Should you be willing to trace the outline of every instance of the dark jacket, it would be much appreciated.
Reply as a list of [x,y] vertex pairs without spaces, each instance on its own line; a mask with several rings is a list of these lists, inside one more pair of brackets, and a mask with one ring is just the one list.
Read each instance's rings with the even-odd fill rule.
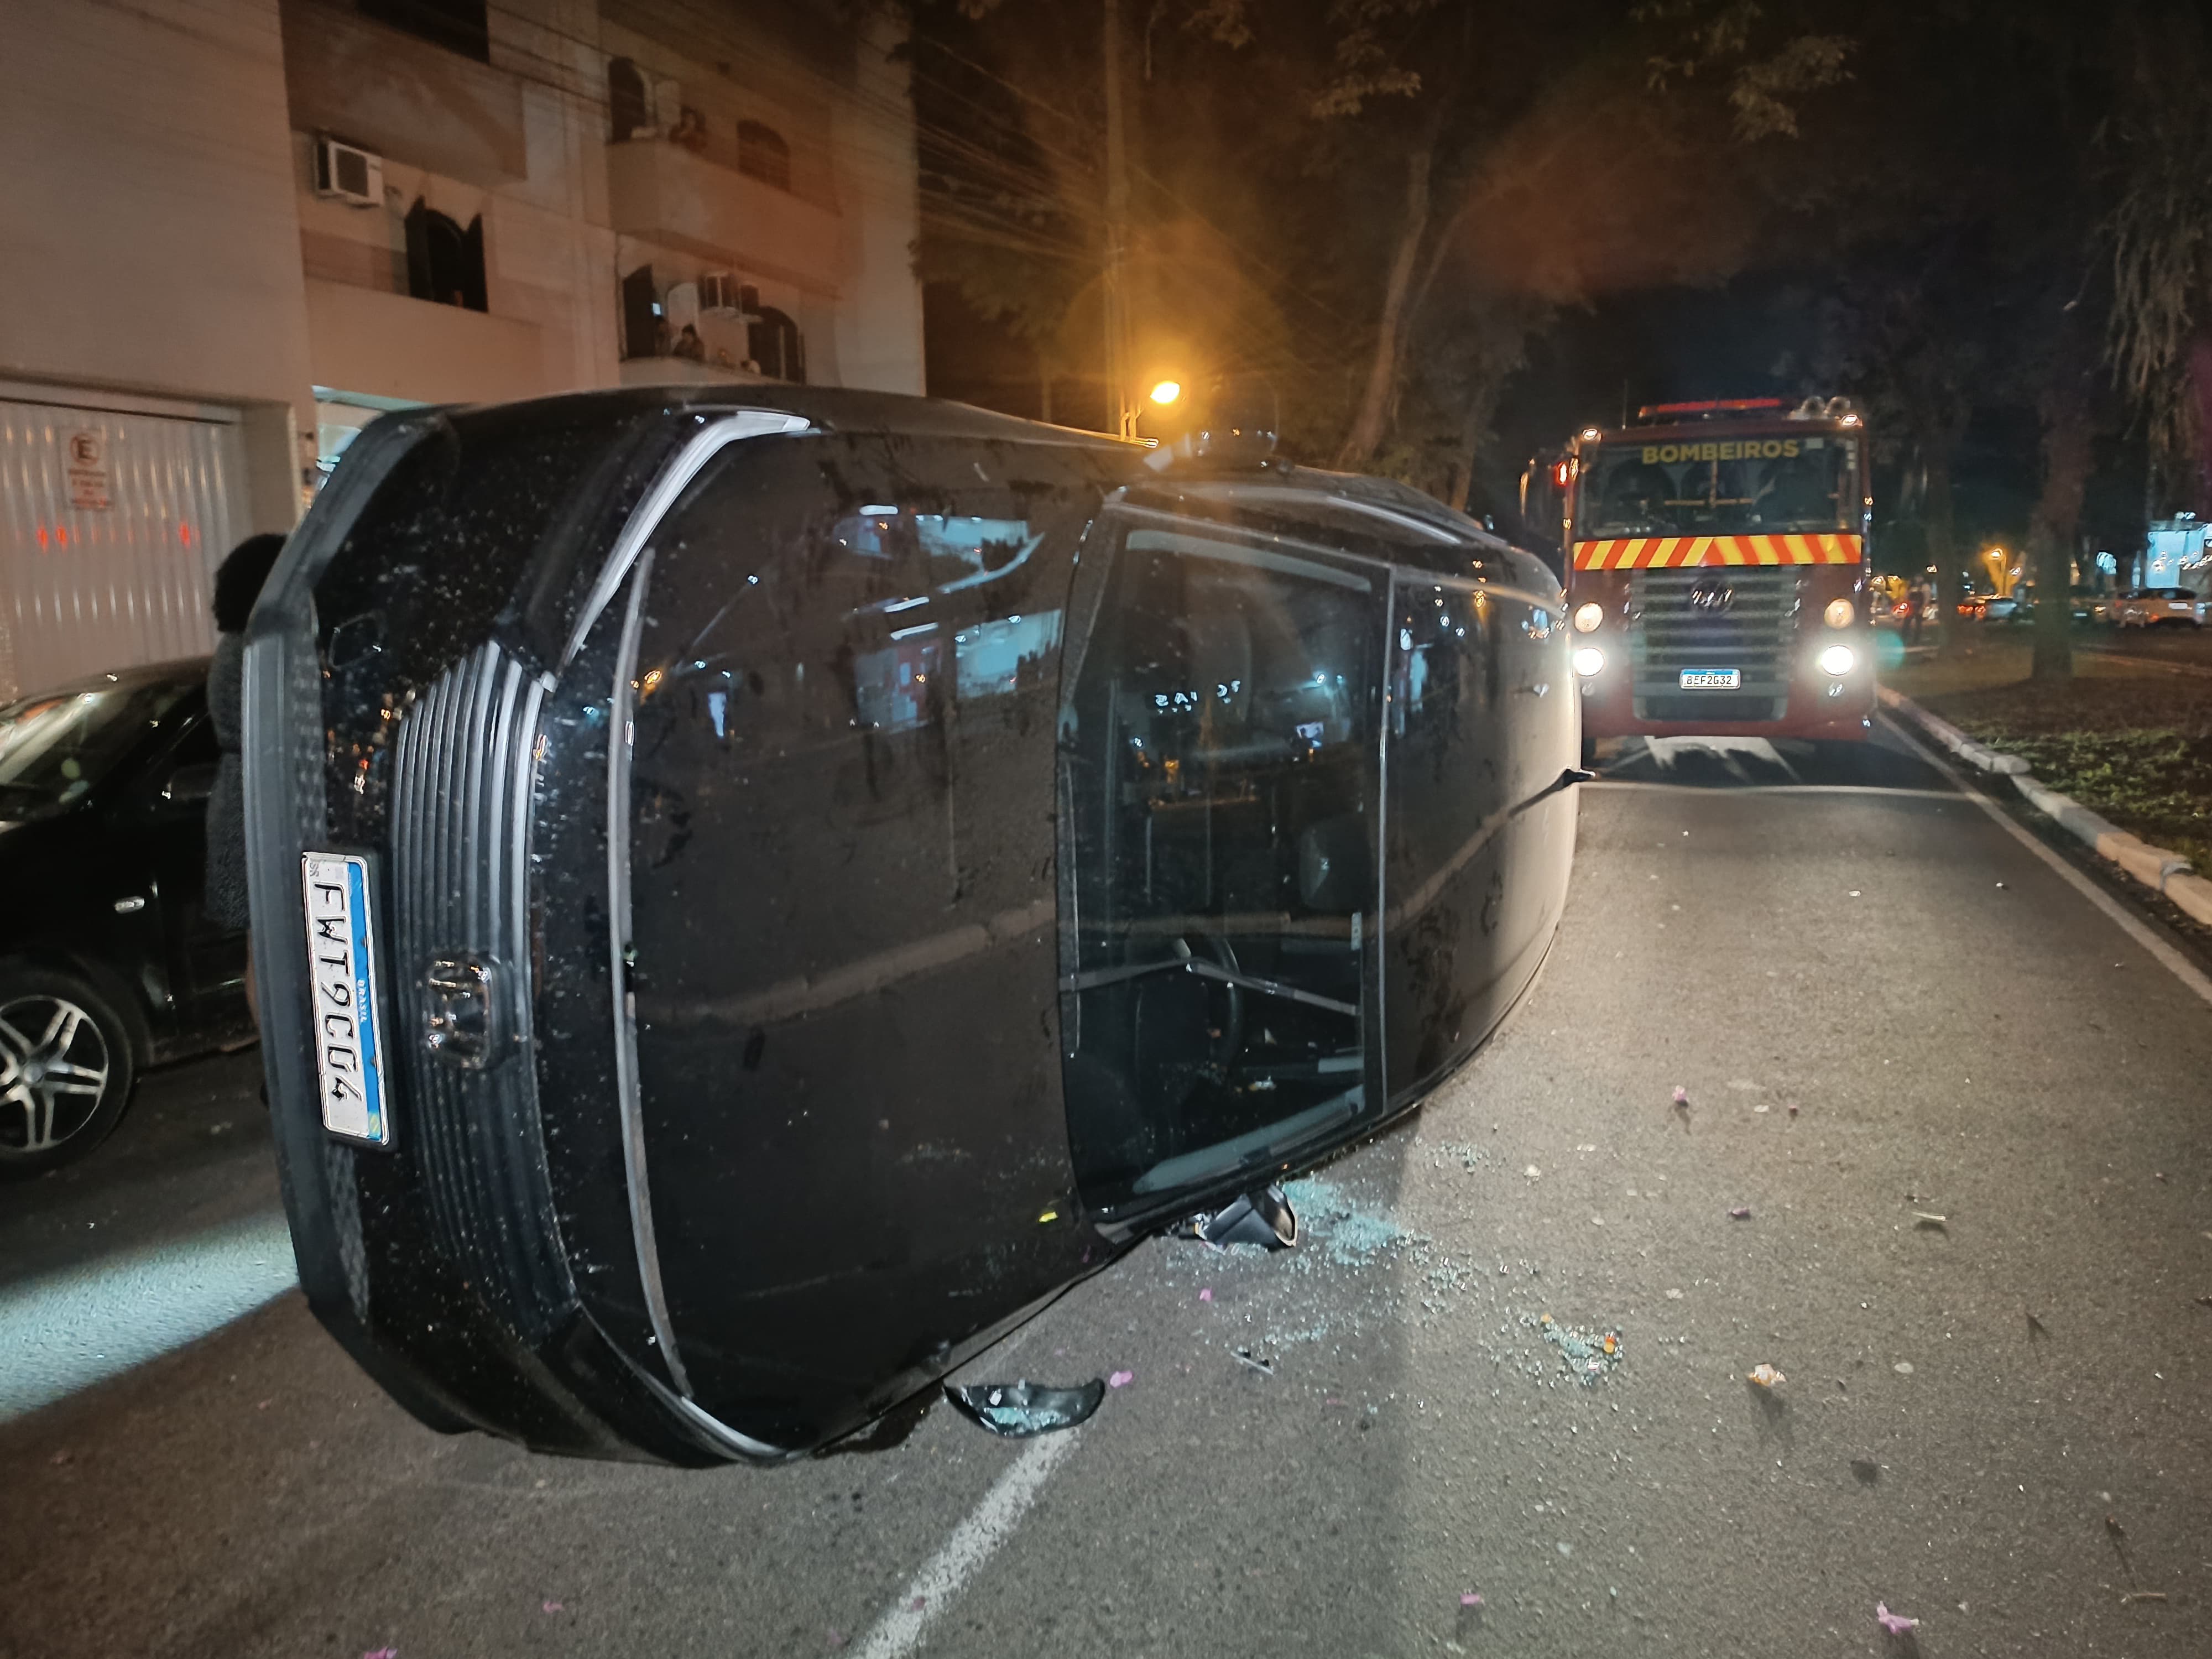
[[249,923],[242,777],[242,675],[246,639],[244,633],[220,633],[208,672],[207,690],[210,714],[220,751],[218,772],[208,800],[206,830],[205,908],[210,920],[218,926],[244,929]]

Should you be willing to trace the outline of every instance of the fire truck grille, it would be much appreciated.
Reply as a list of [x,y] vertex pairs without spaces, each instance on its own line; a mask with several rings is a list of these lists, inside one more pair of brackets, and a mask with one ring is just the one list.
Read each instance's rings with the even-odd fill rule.
[[[1638,570],[1632,576],[1630,637],[1633,714],[1639,720],[1740,722],[1778,720],[1786,714],[1799,597],[1799,573],[1790,568],[1705,567]],[[1686,690],[1681,681],[1685,671],[1735,671],[1741,681],[1734,687]]]

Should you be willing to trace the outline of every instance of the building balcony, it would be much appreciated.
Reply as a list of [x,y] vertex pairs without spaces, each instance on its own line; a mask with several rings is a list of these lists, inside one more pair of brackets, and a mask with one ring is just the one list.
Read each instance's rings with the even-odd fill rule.
[[620,233],[760,276],[787,281],[826,295],[836,295],[839,275],[840,222],[836,213],[665,141],[641,137],[608,146],[608,188],[612,228]]
[[540,396],[550,391],[538,326],[532,323],[326,279],[306,279],[311,369],[314,384],[356,393],[432,404],[498,402]]
[[522,83],[517,76],[368,20],[335,0],[279,0],[290,125],[297,130],[326,133],[433,173],[491,189],[527,178]]

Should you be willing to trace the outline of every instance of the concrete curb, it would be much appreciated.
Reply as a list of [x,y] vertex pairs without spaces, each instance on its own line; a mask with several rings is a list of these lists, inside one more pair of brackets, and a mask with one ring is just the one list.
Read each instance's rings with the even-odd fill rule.
[[1995,752],[1886,686],[1877,692],[1885,707],[1914,723],[1944,749],[1981,771],[2008,777],[2023,798],[2086,845],[2141,883],[2160,893],[2197,921],[2212,927],[2212,882],[2196,873],[2190,861],[2179,854],[2150,844],[2114,825],[2065,795],[2037,781],[2022,757]]

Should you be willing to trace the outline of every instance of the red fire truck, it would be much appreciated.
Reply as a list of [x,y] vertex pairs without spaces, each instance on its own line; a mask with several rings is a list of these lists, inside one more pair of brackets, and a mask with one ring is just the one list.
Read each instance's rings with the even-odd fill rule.
[[1875,689],[1868,599],[1870,486],[1863,422],[1844,398],[1811,398],[1791,409],[1776,398],[1648,405],[1620,429],[1584,428],[1531,483],[1559,510],[1567,591],[1587,755],[1599,738],[1622,736],[1747,736],[1863,740],[1869,732]]

